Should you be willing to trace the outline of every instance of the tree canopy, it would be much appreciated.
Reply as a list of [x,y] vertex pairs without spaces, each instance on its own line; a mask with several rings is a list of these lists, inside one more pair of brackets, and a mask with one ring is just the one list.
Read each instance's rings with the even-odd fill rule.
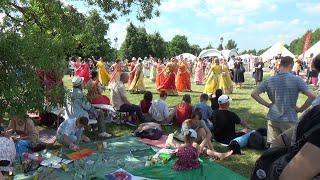
[[[53,104],[62,103],[64,93],[64,89],[58,81],[53,84],[45,84],[46,79],[42,79],[44,73],[61,80],[63,73],[66,69],[66,61],[69,56],[76,54],[84,56],[97,55],[111,56],[110,45],[110,41],[104,38],[108,29],[108,25],[113,22],[122,15],[126,15],[135,11],[138,20],[144,21],[160,14],[156,7],[160,4],[160,0],[151,0],[147,1],[139,0],[129,0],[125,1],[111,0],[104,1],[98,0],[79,0],[79,2],[85,3],[89,6],[100,8],[101,13],[96,11],[90,12],[88,16],[83,15],[71,6],[66,6],[57,0],[2,0],[0,3],[0,13],[5,13],[5,17],[3,21],[0,25],[0,65],[1,71],[0,75],[1,79],[0,86],[0,117],[7,113],[23,113],[34,110],[41,110],[44,108],[43,104]],[[53,97],[63,97],[61,98],[51,98]]]

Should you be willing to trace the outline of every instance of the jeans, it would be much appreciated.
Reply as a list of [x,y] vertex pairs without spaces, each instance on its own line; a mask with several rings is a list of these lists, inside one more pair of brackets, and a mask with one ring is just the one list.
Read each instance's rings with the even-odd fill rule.
[[136,105],[132,104],[128,105],[130,104],[123,104],[122,106],[121,104],[119,111],[122,112],[128,112],[130,115],[131,116],[135,114],[136,114],[140,121],[145,121],[145,119],[143,115],[140,107]]

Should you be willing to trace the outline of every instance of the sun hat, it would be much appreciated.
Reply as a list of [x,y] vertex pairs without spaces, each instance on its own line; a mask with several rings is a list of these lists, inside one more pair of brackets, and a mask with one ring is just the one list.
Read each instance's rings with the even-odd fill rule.
[[72,85],[75,86],[80,86],[82,84],[83,78],[76,76],[74,77],[73,77],[72,81]]

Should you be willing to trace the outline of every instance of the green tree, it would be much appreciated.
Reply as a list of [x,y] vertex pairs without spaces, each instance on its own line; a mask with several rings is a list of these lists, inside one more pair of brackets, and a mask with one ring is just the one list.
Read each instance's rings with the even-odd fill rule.
[[223,45],[221,44],[219,44],[218,48],[216,49],[220,51],[223,50]]
[[178,55],[186,52],[190,52],[190,46],[188,42],[187,37],[183,35],[177,35],[173,37],[173,39],[169,42],[168,47],[169,56],[171,57],[176,56]]
[[148,35],[146,32],[145,28],[139,28],[135,27],[131,22],[127,28],[127,32],[126,37],[120,48],[120,57],[123,58],[142,57],[146,57],[152,52],[148,39]]
[[150,35],[148,35],[148,45],[150,46],[151,50],[150,55],[151,53],[154,57],[163,58],[166,56],[166,48],[164,39],[161,36],[158,32]]
[[190,53],[197,56],[198,55],[199,55],[201,51],[201,47],[199,45],[193,44],[195,45],[191,45],[190,48]]
[[[85,18],[72,7],[62,5],[61,1],[53,0],[25,0],[21,1],[9,0],[0,0],[0,13],[5,13],[4,22],[0,24],[0,66],[1,70],[0,75],[0,117],[6,112],[13,113],[24,113],[31,110],[42,110],[44,102],[52,104],[61,103],[65,92],[62,86],[43,86],[38,79],[35,73],[40,71],[49,72],[58,78],[56,79],[61,79],[66,68],[66,61],[70,55],[74,55],[85,30]],[[113,0],[104,1],[98,0],[79,0],[79,2],[86,3],[90,6],[95,7],[99,7],[105,18],[107,25],[113,22],[122,15],[127,15],[133,11],[137,11],[137,18],[142,21],[160,15],[156,7],[160,4],[159,0],[142,1],[138,0],[123,1]],[[86,48],[86,49],[103,51],[95,47]],[[102,29],[87,31],[93,33]]]
[[212,49],[213,47],[210,42],[204,49]]
[[237,45],[235,41],[231,39],[230,38],[227,42],[226,47],[225,45],[225,49],[231,50],[232,49],[237,49],[238,51]]

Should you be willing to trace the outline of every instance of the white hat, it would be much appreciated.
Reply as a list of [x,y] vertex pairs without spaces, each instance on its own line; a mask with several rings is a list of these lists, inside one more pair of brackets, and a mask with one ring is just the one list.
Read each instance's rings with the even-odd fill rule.
[[76,76],[74,78],[73,76],[72,82],[73,86],[78,86],[82,84],[83,78]]
[[221,95],[218,99],[218,104],[224,104],[232,101],[232,100],[229,96],[225,95]]
[[136,61],[137,60],[134,56],[132,59],[132,61]]
[[190,134],[190,137],[195,138],[197,138],[197,132],[196,131],[192,129],[188,129],[188,130],[184,132],[185,137],[186,136]]

